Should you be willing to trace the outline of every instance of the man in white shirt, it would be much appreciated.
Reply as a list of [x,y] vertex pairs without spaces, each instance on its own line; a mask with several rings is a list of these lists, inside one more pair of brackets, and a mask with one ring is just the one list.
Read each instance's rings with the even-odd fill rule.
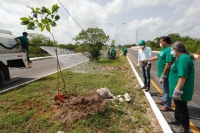
[[152,57],[152,52],[151,48],[145,45],[146,44],[144,40],[140,40],[139,43],[140,48],[138,52],[138,69],[140,65],[141,68],[142,66],[142,70],[144,81],[144,86],[140,88],[145,89],[145,90],[147,93],[150,89],[150,74],[151,64],[150,62],[144,63],[143,63],[140,61],[146,60]]

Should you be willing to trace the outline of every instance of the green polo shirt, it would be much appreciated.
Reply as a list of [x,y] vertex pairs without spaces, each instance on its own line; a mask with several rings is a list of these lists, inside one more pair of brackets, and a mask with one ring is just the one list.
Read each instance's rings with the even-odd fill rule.
[[21,36],[17,38],[20,40],[20,41],[22,45],[22,48],[27,48],[28,46],[28,38],[23,37],[25,36]]
[[193,61],[188,54],[182,54],[173,64],[170,69],[169,80],[169,96],[172,98],[173,93],[176,86],[178,82],[179,77],[183,77],[187,79],[186,80],[184,84],[181,89],[183,92],[183,94],[181,96],[181,100],[184,101],[188,101],[192,100],[192,98],[194,90],[194,65]]
[[[158,57],[157,67],[158,71],[158,77],[161,77],[165,67],[166,63],[173,63],[175,60],[175,58],[170,54],[171,50],[171,46],[169,46],[167,47],[162,49],[160,53],[157,55]],[[169,73],[169,72],[165,75],[168,77]]]

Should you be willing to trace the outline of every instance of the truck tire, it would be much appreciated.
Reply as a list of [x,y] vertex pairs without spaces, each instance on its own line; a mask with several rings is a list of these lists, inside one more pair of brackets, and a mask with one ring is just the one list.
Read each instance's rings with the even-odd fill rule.
[[5,76],[4,78],[4,74],[0,69],[0,87],[4,84]]

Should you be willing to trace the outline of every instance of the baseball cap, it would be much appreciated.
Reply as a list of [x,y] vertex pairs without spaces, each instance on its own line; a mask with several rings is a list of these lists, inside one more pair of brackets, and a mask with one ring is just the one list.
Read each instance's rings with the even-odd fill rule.
[[139,43],[139,45],[144,45],[145,43],[145,41],[144,40],[140,40]]

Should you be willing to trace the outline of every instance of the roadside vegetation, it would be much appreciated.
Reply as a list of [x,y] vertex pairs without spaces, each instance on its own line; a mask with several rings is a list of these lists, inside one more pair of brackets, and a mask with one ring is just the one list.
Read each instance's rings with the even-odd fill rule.
[[[53,41],[51,40],[47,37],[41,34],[30,34],[29,36],[30,42],[38,46],[34,47],[35,46],[30,46],[30,57],[34,57],[49,56],[49,54],[45,51],[41,49],[40,50],[40,46],[53,46]],[[184,43],[189,52],[196,54],[199,52],[200,52],[200,39],[196,38],[192,38],[188,36],[179,36],[181,35],[177,33],[173,33],[168,35],[171,39],[172,37],[172,42],[179,41],[185,42]],[[76,52],[87,52],[89,51],[89,47],[83,43],[77,42],[73,44],[58,44],[57,46],[64,49],[68,49],[73,51]],[[153,50],[157,51],[161,50],[160,46],[159,45],[160,38],[158,37],[157,37],[153,40],[149,40],[146,42],[148,47],[149,45],[152,49]],[[115,40],[112,40],[111,44],[103,44],[102,47],[103,45],[102,49],[106,50],[109,47],[115,47],[114,44],[115,44]],[[135,46],[135,44],[126,44],[128,45],[124,45],[124,47],[128,48],[132,46]],[[122,46],[119,43],[118,47],[120,50]]]
[[[132,99],[131,103],[125,102],[119,102],[119,100],[108,100],[103,108],[92,112],[86,113],[79,118],[77,114],[73,114],[68,117],[63,116],[64,112],[60,113],[59,111],[69,111],[71,107],[66,110],[61,110],[67,103],[60,104],[56,101],[54,96],[57,95],[57,91],[56,86],[57,78],[56,74],[45,77],[35,82],[17,88],[9,92],[0,95],[0,132],[6,132],[28,133],[42,132],[53,133],[61,131],[72,133],[96,132],[109,133],[131,133],[139,132],[146,133],[153,132],[158,133],[162,132],[149,105],[143,92],[140,88],[136,78],[133,73],[125,56],[121,56],[116,60],[112,60],[102,59],[96,63],[92,62],[88,62],[63,71],[63,76],[66,83],[66,87],[67,95],[74,97],[85,97],[89,98],[95,95],[97,89],[103,87],[107,87],[115,96],[120,95],[124,95],[127,91],[130,95]],[[80,104],[73,104],[74,109],[71,113],[75,112],[80,106]],[[98,101],[91,99],[93,106],[98,104]],[[61,94],[65,94],[65,89],[61,90]],[[85,108],[83,108],[78,114],[83,113]],[[63,84],[60,84],[59,88],[63,88]],[[106,99],[101,99],[102,103]],[[85,107],[90,108],[90,104]],[[72,106],[72,98],[70,102]]]

